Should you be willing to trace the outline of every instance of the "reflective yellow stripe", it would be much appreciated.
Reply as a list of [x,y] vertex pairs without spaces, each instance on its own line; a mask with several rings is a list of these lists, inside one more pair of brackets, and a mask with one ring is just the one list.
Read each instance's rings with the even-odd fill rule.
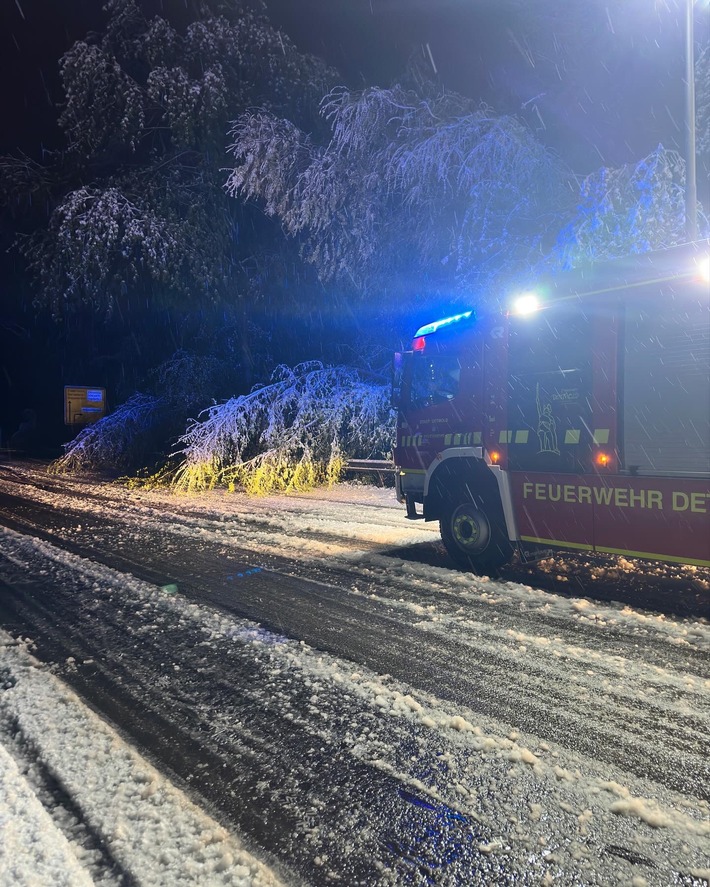
[[656,553],[619,549],[601,546],[597,546],[596,550],[605,553],[627,555],[638,557],[661,560],[669,562],[692,565],[697,566],[710,567],[710,560],[687,558],[660,554]]
[[579,543],[565,542],[558,540],[520,535],[520,539],[524,541],[542,544],[589,551],[593,551],[593,546],[589,544]]
[[567,548],[604,553],[630,556],[658,560],[675,563],[706,567],[710,567],[710,560],[681,557],[649,552],[638,551],[601,546],[596,546],[580,543],[567,542],[559,540],[541,538],[521,535],[519,539],[523,541]]
[[580,440],[580,430],[578,429],[575,430],[569,429],[565,432],[564,444],[579,444]]
[[519,430],[515,432],[515,444],[527,444],[528,442],[529,430]]
[[609,440],[609,429],[595,429],[594,432],[593,439],[595,444],[608,444]]
[[444,446],[469,446],[473,443],[481,444],[481,432],[470,432],[463,434],[460,433],[452,434],[451,433],[444,435]]

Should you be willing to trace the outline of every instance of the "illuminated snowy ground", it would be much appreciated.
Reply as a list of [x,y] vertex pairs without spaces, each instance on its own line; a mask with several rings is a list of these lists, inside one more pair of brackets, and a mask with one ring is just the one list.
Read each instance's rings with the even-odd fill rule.
[[[91,539],[91,520],[120,512],[119,542],[169,526],[170,536],[186,544],[214,542],[288,555],[306,571],[314,563],[343,569],[352,578],[341,594],[365,605],[386,606],[405,631],[415,630],[443,651],[452,640],[484,674],[486,684],[522,714],[505,721],[481,714],[465,702],[417,687],[418,650],[412,650],[411,684],[277,635],[161,588],[14,531],[0,529],[0,579],[13,564],[59,587],[72,581],[78,607],[97,601],[137,616],[129,629],[139,644],[146,631],[169,635],[171,626],[190,624],[208,650],[256,663],[262,680],[249,691],[254,706],[291,722],[304,722],[317,743],[390,778],[434,811],[455,811],[470,827],[478,853],[537,884],[699,885],[710,878],[710,784],[693,785],[693,779],[706,779],[710,712],[710,626],[702,619],[676,619],[619,604],[604,605],[582,597],[565,598],[508,581],[494,581],[395,556],[384,549],[436,540],[435,527],[405,524],[389,490],[347,487],[303,497],[253,500],[216,493],[191,500],[70,481],[76,500],[49,480],[17,470],[11,478],[0,473],[0,492],[32,480],[26,494],[39,502],[80,512],[82,519],[57,531],[83,542]],[[0,884],[117,884],[116,873],[91,843],[97,835],[137,884],[278,884],[277,876],[247,855],[238,835],[227,833],[160,775],[75,697],[51,672],[88,666],[80,661],[49,668],[32,661],[25,647],[2,635],[0,653],[3,792],[0,813],[5,839],[0,860]],[[670,782],[633,773],[575,749],[585,732],[597,733],[600,742],[629,746],[660,770],[669,759],[692,787],[687,793],[669,788]],[[339,882],[329,867],[329,847],[367,846],[368,835],[348,832],[348,822],[358,819],[358,799],[352,797],[352,818],[304,831],[303,839],[323,868],[322,883]],[[520,727],[524,710],[538,710],[541,724],[563,712],[570,732],[554,741]],[[215,735],[248,728],[226,708],[212,725]],[[679,580],[706,591],[707,575],[688,568]],[[381,884],[402,884],[401,869],[382,869]],[[613,568],[617,574],[634,573],[637,565],[618,559]],[[458,826],[449,812],[443,816],[441,829],[449,834]],[[546,568],[565,573],[565,560],[554,560]]]
[[[229,834],[166,780],[68,689],[29,654],[25,644],[17,644],[4,632],[0,632],[0,671],[5,689],[0,706],[0,777],[0,883],[5,887],[63,887],[119,882],[120,872],[145,885],[209,885],[275,887],[283,882],[247,852],[237,838]],[[118,873],[97,849],[94,835],[101,835],[119,866]]]

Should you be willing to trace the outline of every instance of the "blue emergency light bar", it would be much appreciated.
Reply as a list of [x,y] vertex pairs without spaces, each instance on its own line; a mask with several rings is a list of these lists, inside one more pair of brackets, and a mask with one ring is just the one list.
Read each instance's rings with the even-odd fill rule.
[[474,319],[474,310],[469,311],[433,322],[420,327],[415,334],[415,338],[431,334],[445,327],[470,319]]

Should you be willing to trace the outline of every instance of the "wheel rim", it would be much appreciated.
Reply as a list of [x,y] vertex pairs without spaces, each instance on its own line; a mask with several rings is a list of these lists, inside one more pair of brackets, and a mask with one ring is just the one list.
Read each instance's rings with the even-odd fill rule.
[[491,533],[490,525],[484,513],[469,504],[465,504],[458,507],[452,516],[451,522],[452,536],[457,546],[463,551],[467,553],[479,552],[485,549],[490,541]]

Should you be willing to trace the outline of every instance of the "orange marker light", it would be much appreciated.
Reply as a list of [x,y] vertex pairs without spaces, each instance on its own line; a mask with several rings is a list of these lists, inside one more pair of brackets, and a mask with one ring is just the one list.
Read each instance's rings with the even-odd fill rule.
[[497,464],[500,460],[500,453],[496,452],[497,451],[493,451],[489,454],[492,463]]
[[605,452],[598,452],[596,456],[596,463],[601,467],[607,467],[610,465],[611,459],[610,455]]

